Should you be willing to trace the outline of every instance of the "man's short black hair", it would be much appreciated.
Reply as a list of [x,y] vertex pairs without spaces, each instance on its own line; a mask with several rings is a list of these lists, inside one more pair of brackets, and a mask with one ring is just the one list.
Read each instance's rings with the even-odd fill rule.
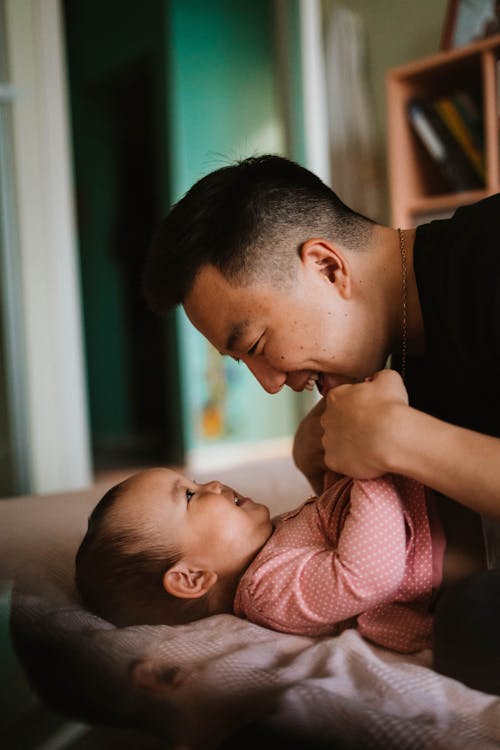
[[374,222],[348,208],[332,190],[310,171],[287,159],[274,155],[246,158],[234,164],[215,170],[198,181],[164,218],[153,241],[144,272],[144,292],[150,308],[161,313],[184,301],[200,269],[209,263],[217,268],[229,282],[242,286],[264,279],[282,283],[293,276],[291,257],[299,252],[304,242],[313,237],[321,237],[351,249],[357,249],[366,243]]

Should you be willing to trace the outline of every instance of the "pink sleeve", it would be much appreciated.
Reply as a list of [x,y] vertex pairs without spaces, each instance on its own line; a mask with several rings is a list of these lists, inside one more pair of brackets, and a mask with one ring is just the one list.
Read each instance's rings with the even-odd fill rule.
[[258,611],[266,612],[267,624],[277,629],[312,635],[331,631],[334,624],[351,618],[378,604],[390,601],[404,577],[406,560],[406,533],[402,504],[391,477],[386,476],[375,480],[354,481],[351,489],[349,510],[336,548],[300,548],[285,556],[273,573],[259,578],[252,592],[252,618],[259,622]]

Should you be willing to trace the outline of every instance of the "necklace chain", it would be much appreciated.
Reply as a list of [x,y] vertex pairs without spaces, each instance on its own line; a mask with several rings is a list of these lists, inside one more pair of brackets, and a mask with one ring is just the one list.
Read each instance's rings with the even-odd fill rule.
[[406,376],[407,342],[407,264],[405,243],[403,230],[398,228],[401,255],[402,271],[402,317],[401,321],[402,333],[401,358],[401,375],[404,383]]

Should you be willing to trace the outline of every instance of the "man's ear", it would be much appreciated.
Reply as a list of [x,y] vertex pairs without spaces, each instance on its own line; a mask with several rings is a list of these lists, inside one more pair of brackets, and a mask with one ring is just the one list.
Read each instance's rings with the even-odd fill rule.
[[218,577],[214,571],[204,570],[188,565],[185,561],[181,560],[164,573],[163,580],[163,586],[165,591],[179,598],[197,598],[205,595],[216,582]]
[[309,270],[320,273],[324,279],[337,286],[337,287],[344,297],[350,297],[351,291],[351,270],[345,254],[339,247],[339,246],[321,238],[313,238],[306,241],[301,247],[299,252],[303,267]]

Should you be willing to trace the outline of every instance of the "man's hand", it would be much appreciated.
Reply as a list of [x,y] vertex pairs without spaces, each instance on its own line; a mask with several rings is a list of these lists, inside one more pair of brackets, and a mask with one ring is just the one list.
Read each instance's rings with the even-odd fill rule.
[[323,491],[323,477],[326,470],[322,442],[323,429],[320,423],[320,418],[325,408],[325,401],[323,397],[313,408],[300,423],[295,435],[293,449],[293,458],[296,465],[307,478],[317,495]]
[[341,385],[329,391],[326,397],[326,406],[320,421],[323,432],[324,461],[328,468],[351,477],[366,479],[378,477],[390,470],[390,452],[391,439],[397,426],[397,414],[402,406],[408,406],[408,397],[402,380],[399,374],[392,370],[384,370],[375,374],[372,378],[362,383]]
[[325,409],[320,421],[323,430],[324,459],[327,467],[339,473],[356,478],[374,478],[386,473],[395,473],[412,478],[475,511],[500,521],[500,438],[486,435],[450,424],[409,406],[408,397],[401,378],[395,371],[384,369],[363,383],[338,386],[327,393]]

